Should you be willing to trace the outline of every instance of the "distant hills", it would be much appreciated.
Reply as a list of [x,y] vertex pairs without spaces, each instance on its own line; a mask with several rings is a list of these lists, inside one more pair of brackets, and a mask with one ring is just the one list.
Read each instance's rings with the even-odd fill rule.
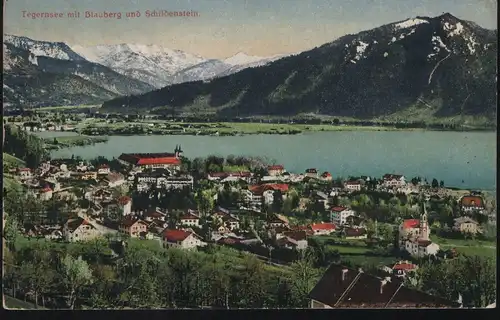
[[[262,115],[287,116],[302,114],[325,115],[363,119],[391,118],[409,122],[413,119],[426,120],[430,118],[480,117],[494,121],[496,113],[496,81],[497,31],[485,29],[472,22],[461,20],[448,13],[437,17],[419,17],[389,24],[353,35],[346,35],[334,41],[297,55],[282,58],[254,68],[247,68],[223,77],[219,71],[216,78],[210,81],[197,81],[172,85],[148,93],[118,98],[104,103],[103,110],[123,112],[136,111],[145,112],[210,113],[221,116],[241,117]],[[218,62],[212,62],[215,68],[223,69]]]

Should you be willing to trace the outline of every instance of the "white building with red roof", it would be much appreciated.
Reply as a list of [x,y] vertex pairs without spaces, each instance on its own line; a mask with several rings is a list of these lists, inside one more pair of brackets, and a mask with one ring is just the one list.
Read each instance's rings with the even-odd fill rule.
[[475,196],[470,195],[466,196],[463,196],[459,201],[462,211],[467,212],[465,213],[476,211],[480,213],[482,213],[483,212],[485,208],[483,198],[480,196]]
[[129,154],[125,153],[120,155],[118,159],[120,163],[121,163],[134,169],[141,168],[149,168],[156,169],[154,168],[175,169],[180,169],[182,152],[179,147],[176,147],[175,153],[139,153]]
[[46,186],[40,190],[40,199],[44,201],[47,201],[51,199],[53,195],[53,190],[48,186]]
[[357,180],[350,180],[343,183],[345,189],[352,192],[355,191],[359,191],[362,189],[362,185],[361,181]]
[[183,230],[171,229],[166,229],[162,232],[162,236],[163,244],[164,248],[177,248],[190,250],[188,249],[194,249],[200,246],[205,246],[206,244],[200,237],[193,232]]
[[311,226],[312,232],[313,230],[314,235],[328,235],[335,231],[336,229],[336,227],[334,223],[318,223],[316,224],[312,224]]
[[109,174],[111,172],[110,169],[109,165],[105,164],[103,164],[99,166],[97,172],[100,175]]
[[87,221],[79,217],[78,218],[70,219],[64,224],[62,232],[64,239],[69,242],[85,241],[89,241],[101,236],[101,233],[91,224]]
[[278,176],[282,175],[285,171],[285,169],[283,165],[271,165],[270,167],[269,165],[267,169],[269,177],[270,176]]

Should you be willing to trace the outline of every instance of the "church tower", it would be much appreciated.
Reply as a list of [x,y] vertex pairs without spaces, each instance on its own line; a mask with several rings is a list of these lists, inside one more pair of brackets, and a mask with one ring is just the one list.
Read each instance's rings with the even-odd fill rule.
[[427,216],[427,212],[426,207],[424,202],[423,209],[424,207],[424,212],[421,217],[420,222],[420,237],[419,235],[420,240],[429,240],[429,230]]

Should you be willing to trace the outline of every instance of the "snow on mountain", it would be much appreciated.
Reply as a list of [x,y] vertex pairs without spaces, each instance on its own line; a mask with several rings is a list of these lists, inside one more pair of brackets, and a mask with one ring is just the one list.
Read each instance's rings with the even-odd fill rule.
[[4,35],[4,43],[8,43],[14,45],[14,46],[28,51],[35,56],[42,56],[64,60],[72,60],[76,61],[80,60],[84,60],[84,58],[73,51],[69,46],[62,42],[58,42],[40,41],[31,39],[26,37],[10,35]]
[[174,84],[187,82],[198,81],[203,81],[212,79],[218,77],[222,73],[232,67],[228,64],[227,64],[220,60],[215,59],[211,59],[185,69],[180,71],[174,75],[172,80]]
[[100,45],[88,47],[80,46],[73,46],[72,48],[88,60],[104,65],[122,74],[148,83],[158,88],[165,86],[172,83],[172,76],[177,72],[206,61],[203,57],[178,50],[173,50],[157,45],[127,44],[119,44],[117,45]]
[[238,53],[230,57],[223,60],[223,62],[229,65],[234,66],[239,65],[243,65],[256,62],[261,60],[268,59],[265,57],[255,56],[251,56],[246,54],[242,52],[238,52]]
[[394,26],[396,30],[401,29],[407,28],[421,24],[427,24],[430,22],[428,21],[423,19],[415,18],[413,19],[409,19],[402,22],[396,23]]

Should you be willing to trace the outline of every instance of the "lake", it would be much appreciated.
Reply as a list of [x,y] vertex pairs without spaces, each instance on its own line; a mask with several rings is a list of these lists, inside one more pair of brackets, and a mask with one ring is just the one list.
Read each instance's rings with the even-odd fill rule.
[[[365,175],[380,177],[386,173],[400,173],[408,177],[420,176],[430,181],[434,178],[444,181],[447,186],[475,189],[496,190],[496,132],[449,132],[427,131],[341,131],[339,132],[314,132],[297,135],[255,135],[219,137],[213,136],[110,136],[108,142],[88,146],[63,149],[52,152],[52,157],[70,157],[74,155],[88,160],[102,155],[109,158],[118,157],[121,153],[172,152],[177,144],[181,144],[185,157],[192,158],[214,155],[226,156],[230,155],[257,156],[265,157],[285,166],[289,172],[302,172],[308,168],[316,168],[320,171],[328,171],[335,177],[341,177]],[[72,133],[40,132],[39,135],[46,137],[72,135]]]

